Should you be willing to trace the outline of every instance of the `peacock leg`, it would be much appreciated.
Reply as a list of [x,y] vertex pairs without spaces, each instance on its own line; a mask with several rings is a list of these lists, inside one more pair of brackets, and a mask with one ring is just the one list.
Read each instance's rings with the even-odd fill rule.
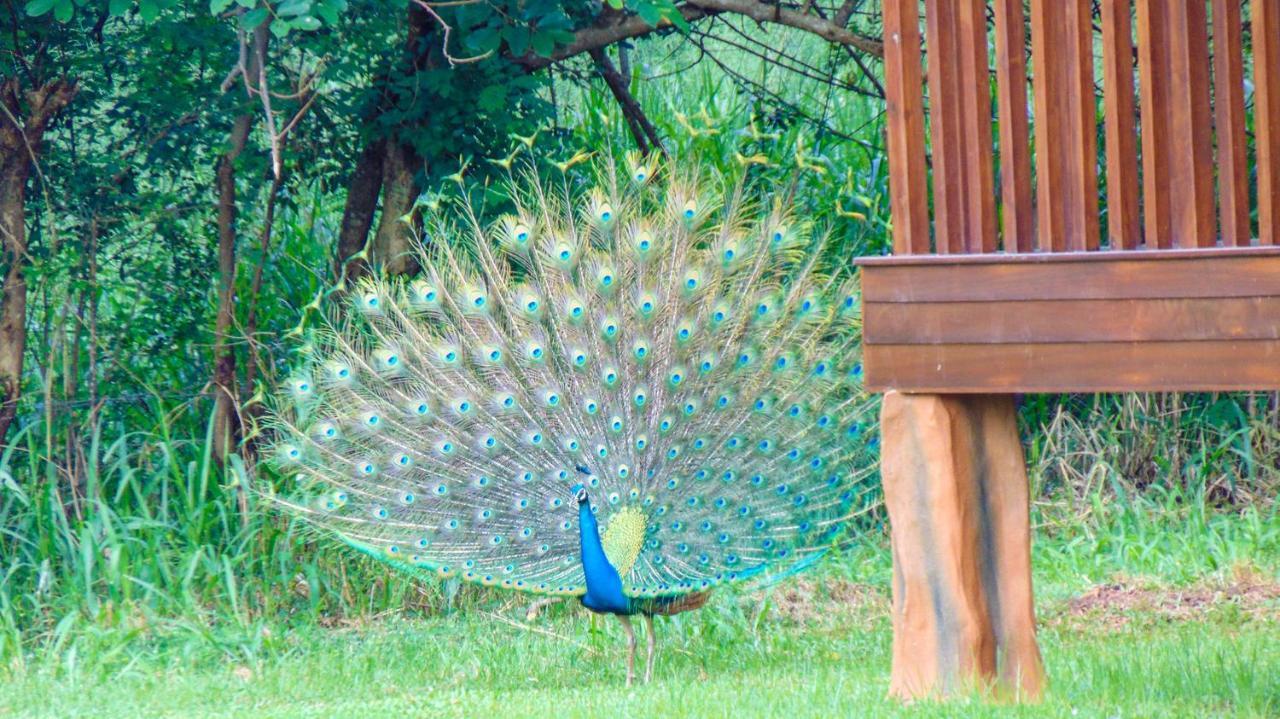
[[645,621],[647,632],[647,656],[644,682],[648,684],[651,680],[655,656],[655,629],[652,615],[643,615]]
[[628,617],[621,615],[617,615],[618,620],[622,623],[627,636],[627,644],[628,648],[626,686],[630,687],[634,678],[634,664],[637,644],[632,625]]

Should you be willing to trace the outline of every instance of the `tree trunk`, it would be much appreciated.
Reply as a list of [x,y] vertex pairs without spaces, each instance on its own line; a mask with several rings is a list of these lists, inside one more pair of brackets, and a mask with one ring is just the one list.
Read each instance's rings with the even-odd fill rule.
[[[213,352],[214,366],[212,382],[215,399],[212,436],[212,450],[215,460],[221,465],[237,446],[241,430],[236,375],[237,357],[231,334],[235,323],[236,227],[237,214],[235,164],[245,147],[254,117],[247,105],[233,121],[227,151],[220,160],[216,174],[216,186],[218,198],[218,234],[219,240],[218,265],[219,287]],[[254,31],[252,39],[253,46],[247,54],[245,73],[248,78],[258,78],[258,58],[265,56],[266,30],[265,24]]]
[[367,271],[367,264],[362,259],[351,259],[364,249],[368,239],[383,182],[383,163],[385,141],[380,139],[367,142],[358,159],[350,181],[339,235],[334,274],[338,279],[358,277]]
[[[413,249],[415,236],[420,231],[420,222],[413,210],[422,189],[416,175],[423,166],[423,159],[408,145],[400,141],[393,130],[389,135],[367,142],[359,158],[349,186],[339,239],[335,271],[339,278],[354,278],[366,273],[370,265],[377,265],[389,274],[410,274],[420,269]],[[411,78],[430,65],[430,53],[439,43],[438,25],[424,9],[415,3],[409,3],[404,58],[391,73],[393,79]],[[395,83],[381,77],[375,84],[386,88],[378,103],[364,120],[366,126],[374,125],[384,112],[397,106]],[[369,241],[369,233],[379,192],[382,196],[382,211],[374,237]],[[362,257],[357,257],[368,243],[368,253]]]
[[413,274],[419,267],[414,249],[414,244],[421,227],[413,207],[421,190],[415,176],[421,162],[414,151],[401,143],[386,141],[382,185],[383,191],[382,212],[371,250],[369,260],[391,275]]
[[[38,160],[44,135],[51,121],[74,97],[78,89],[77,81],[60,78],[46,83],[38,89],[22,93],[18,78],[5,78],[0,84],[0,102],[4,110],[0,115],[0,269],[4,274],[3,290],[0,294],[0,443],[4,439],[16,415],[26,342],[26,311],[27,291],[25,268],[28,259],[25,230],[25,199],[26,185],[34,164]],[[14,124],[26,114],[22,126]],[[23,113],[23,99],[27,109]]]

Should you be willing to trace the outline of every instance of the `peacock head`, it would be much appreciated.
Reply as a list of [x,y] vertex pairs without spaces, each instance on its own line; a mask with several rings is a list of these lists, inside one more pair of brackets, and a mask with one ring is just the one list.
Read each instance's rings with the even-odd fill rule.
[[586,488],[580,483],[573,486],[571,489],[578,504],[582,505],[587,503],[589,499]]

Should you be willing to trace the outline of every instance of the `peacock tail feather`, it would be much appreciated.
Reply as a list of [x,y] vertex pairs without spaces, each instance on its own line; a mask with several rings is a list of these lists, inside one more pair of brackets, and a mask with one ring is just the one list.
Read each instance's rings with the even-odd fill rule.
[[271,418],[277,437],[273,457],[297,482],[297,492],[278,500],[323,530],[402,569],[539,593],[576,595],[584,592],[575,504],[568,488],[580,481],[589,488],[609,560],[619,570],[629,597],[670,597],[752,575],[802,566],[838,536],[848,517],[869,503],[877,463],[871,398],[861,389],[856,284],[840,258],[823,258],[823,239],[780,202],[755,201],[743,186],[726,188],[671,164],[661,167],[634,159],[628,167],[600,164],[590,189],[555,188],[530,175],[511,183],[514,212],[485,227],[465,202],[455,212],[430,219],[416,279],[365,278],[324,322]]

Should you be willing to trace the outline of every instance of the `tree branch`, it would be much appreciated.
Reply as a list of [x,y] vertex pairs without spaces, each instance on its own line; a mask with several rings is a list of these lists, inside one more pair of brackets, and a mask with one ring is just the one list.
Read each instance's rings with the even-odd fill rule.
[[820,17],[784,7],[780,4],[772,4],[757,0],[690,0],[687,4],[699,7],[709,12],[741,14],[762,23],[773,23],[807,31],[835,43],[852,47],[877,57],[883,57],[883,45],[882,41],[857,34],[840,25]]
[[[594,23],[578,31],[573,42],[554,52],[550,58],[528,53],[515,61],[531,72],[569,58],[631,38],[643,36],[656,31],[674,27],[665,21],[656,26],[651,26],[639,17],[607,9],[599,15]],[[686,5],[678,8],[687,23],[715,14],[698,7]]]
[[619,105],[641,152],[646,155],[650,154],[651,150],[666,154],[656,129],[628,88],[628,82],[618,71],[608,57],[604,49],[597,48],[589,51],[598,68],[600,74],[607,84]]
[[[883,57],[883,42],[879,39],[863,36],[849,30],[843,25],[801,10],[759,0],[687,0],[678,9],[686,22],[692,23],[705,18],[730,13],[744,16],[761,23],[772,23],[810,32],[829,41],[878,57]],[[669,22],[663,21],[655,28],[637,16],[606,9],[592,24],[578,31],[573,42],[553,53],[551,57],[542,57],[529,53],[514,60],[531,72],[583,53],[588,53],[621,41],[642,36],[672,27]]]

